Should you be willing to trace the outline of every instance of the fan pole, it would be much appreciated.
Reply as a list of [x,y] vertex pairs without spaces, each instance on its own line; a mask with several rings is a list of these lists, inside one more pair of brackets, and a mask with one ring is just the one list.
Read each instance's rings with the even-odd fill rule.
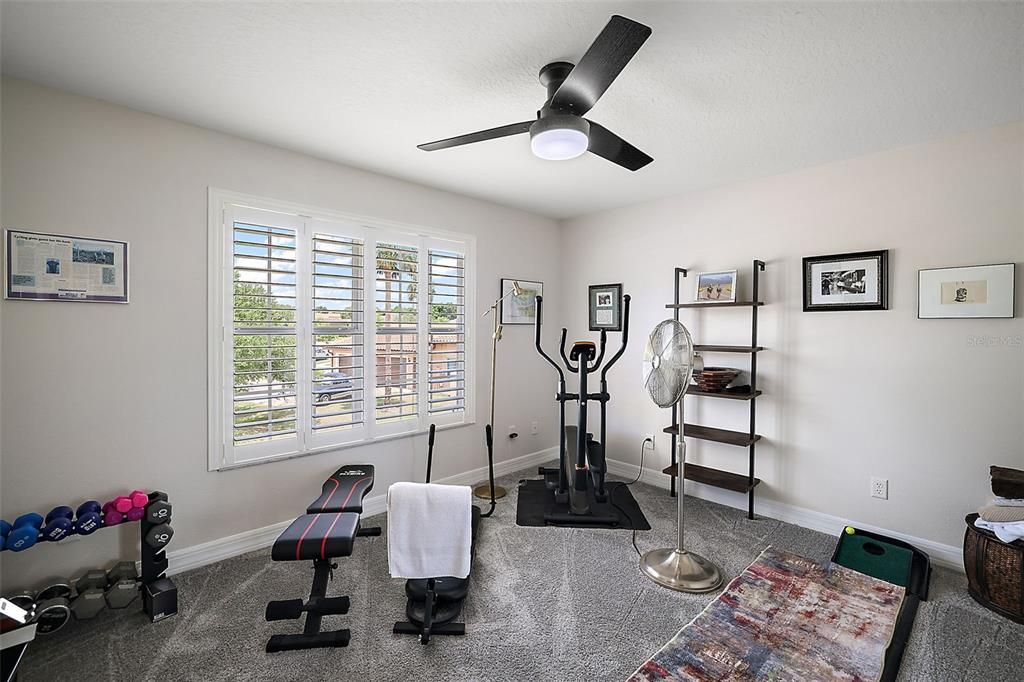
[[685,392],[678,400],[679,418],[679,433],[677,467],[677,546],[673,548],[664,548],[647,551],[641,558],[640,563],[641,571],[659,585],[678,591],[693,593],[704,593],[718,589],[723,582],[721,571],[714,563],[696,554],[684,550],[684,483],[685,453],[683,407]]

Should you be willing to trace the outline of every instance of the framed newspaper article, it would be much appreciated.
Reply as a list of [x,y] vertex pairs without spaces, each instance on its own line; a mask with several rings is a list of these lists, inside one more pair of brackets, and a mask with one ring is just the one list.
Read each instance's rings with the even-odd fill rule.
[[128,242],[40,233],[8,229],[5,233],[5,299],[121,303],[128,303]]

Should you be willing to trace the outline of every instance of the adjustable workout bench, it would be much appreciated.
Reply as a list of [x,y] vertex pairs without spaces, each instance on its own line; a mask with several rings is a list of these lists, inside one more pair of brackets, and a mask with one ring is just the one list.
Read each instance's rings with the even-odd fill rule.
[[296,518],[274,543],[271,556],[274,561],[313,561],[314,575],[309,598],[304,602],[300,599],[271,601],[266,607],[266,621],[297,619],[305,612],[306,618],[302,634],[272,635],[266,646],[267,652],[328,647],[345,647],[350,642],[350,631],[346,629],[321,632],[322,616],[347,614],[350,604],[349,596],[327,597],[327,585],[337,565],[331,559],[350,556],[356,536],[380,536],[380,527],[359,528],[363,499],[373,487],[375,468],[371,465],[348,465],[340,468],[325,481],[321,496],[308,506],[305,514]]

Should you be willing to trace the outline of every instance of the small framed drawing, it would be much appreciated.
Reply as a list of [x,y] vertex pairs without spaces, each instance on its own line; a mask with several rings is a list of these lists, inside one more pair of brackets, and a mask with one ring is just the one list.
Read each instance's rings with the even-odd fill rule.
[[622,325],[622,283],[614,284],[593,285],[589,286],[589,330],[594,331],[604,330],[609,331],[621,331]]
[[859,311],[888,309],[888,250],[879,250],[803,258],[803,311]]
[[[543,296],[543,283],[520,279],[509,279],[501,278],[500,283],[500,296],[509,296],[503,299],[501,307],[501,323],[511,325],[533,325],[536,318],[536,296]],[[521,291],[519,295],[509,295],[513,290],[513,282],[518,282]]]
[[918,319],[963,318],[1013,318],[1014,311],[1015,263],[999,264],[919,270],[919,296]]
[[697,274],[695,301],[703,303],[730,303],[736,301],[737,275],[737,270],[729,270],[727,271],[703,272]]

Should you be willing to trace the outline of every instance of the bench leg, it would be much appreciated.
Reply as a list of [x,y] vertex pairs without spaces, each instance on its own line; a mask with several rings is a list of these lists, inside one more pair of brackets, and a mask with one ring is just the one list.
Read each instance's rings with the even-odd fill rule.
[[298,600],[292,600],[269,603],[267,610],[267,621],[290,617],[297,618],[304,610],[306,618],[302,634],[282,635],[273,635],[265,647],[268,653],[289,650],[348,646],[351,632],[347,629],[333,631],[321,632],[322,619],[326,615],[347,614],[350,605],[348,597],[326,597],[328,584],[336,567],[330,560],[316,559],[314,563],[314,576],[309,598],[305,604],[297,604]]

